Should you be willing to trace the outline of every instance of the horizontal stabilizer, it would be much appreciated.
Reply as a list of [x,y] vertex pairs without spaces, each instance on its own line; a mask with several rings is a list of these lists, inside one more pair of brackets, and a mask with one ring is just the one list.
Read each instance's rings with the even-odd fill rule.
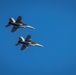
[[15,46],[16,46],[20,45],[19,41]]
[[9,24],[4,27],[7,27],[12,26]]

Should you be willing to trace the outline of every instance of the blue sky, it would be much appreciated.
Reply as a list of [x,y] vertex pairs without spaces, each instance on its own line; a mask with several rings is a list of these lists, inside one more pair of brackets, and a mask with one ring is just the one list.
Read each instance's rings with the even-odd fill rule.
[[[32,0],[5,0],[7,1],[2,0],[1,2],[0,0],[0,26],[1,24],[0,31],[0,69],[0,75],[76,75],[76,1],[74,0],[65,0],[61,1],[49,0],[36,0],[38,1]],[[15,32],[16,33],[11,33],[11,29],[12,27],[5,28],[8,22],[10,17],[12,17],[16,19],[19,15],[23,16],[23,22],[30,25],[35,27],[36,29],[37,30],[25,29],[20,29]],[[32,37],[32,40],[35,42],[42,44],[44,46],[43,48],[37,47],[28,47],[26,50],[22,51],[24,52],[20,51],[21,45],[16,47],[15,44],[17,43],[19,36],[23,36],[25,38],[29,33]]]

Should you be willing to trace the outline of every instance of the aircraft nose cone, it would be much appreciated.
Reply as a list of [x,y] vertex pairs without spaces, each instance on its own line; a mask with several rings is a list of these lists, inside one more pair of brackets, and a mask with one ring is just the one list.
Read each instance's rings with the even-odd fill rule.
[[29,25],[26,26],[26,27],[31,29],[35,29],[36,28]]

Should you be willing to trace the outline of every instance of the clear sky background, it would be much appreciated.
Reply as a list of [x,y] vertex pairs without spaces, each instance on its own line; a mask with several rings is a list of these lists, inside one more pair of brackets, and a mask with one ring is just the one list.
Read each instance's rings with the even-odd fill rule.
[[[61,1],[55,0],[34,0],[0,0],[0,75],[76,75],[76,1],[74,0],[59,0]],[[5,28],[8,22],[10,17],[12,17],[16,19],[19,15],[22,16],[23,16],[23,22],[30,25],[35,27],[36,29],[37,30],[25,29],[20,29],[15,32],[16,33],[11,33],[11,29],[12,27]],[[43,48],[37,47],[29,47],[23,51],[20,50],[21,46],[15,46],[16,42],[17,43],[19,36],[23,36],[25,39],[28,34],[29,34],[32,36],[32,40],[35,42],[42,44],[44,46]]]

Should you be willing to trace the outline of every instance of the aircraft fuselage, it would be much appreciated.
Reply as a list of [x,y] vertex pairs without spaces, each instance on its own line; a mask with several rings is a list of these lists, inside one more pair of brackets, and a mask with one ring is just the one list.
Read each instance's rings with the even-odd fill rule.
[[30,42],[24,41],[20,41],[21,44],[24,44],[28,46],[34,46],[36,44],[34,42]]
[[11,23],[11,25],[16,26],[25,26],[21,23]]

